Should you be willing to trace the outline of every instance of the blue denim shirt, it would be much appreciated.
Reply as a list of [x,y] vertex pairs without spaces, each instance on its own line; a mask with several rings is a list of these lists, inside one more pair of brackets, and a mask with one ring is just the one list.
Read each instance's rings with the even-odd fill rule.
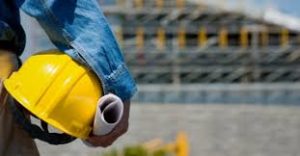
[[[112,31],[99,5],[97,0],[14,0],[14,4],[15,8],[21,8],[24,12],[37,19],[40,24],[46,32],[52,42],[60,49],[76,60],[92,69],[97,75],[101,81],[104,93],[113,93],[119,96],[124,100],[129,100],[136,91],[136,85],[124,62],[123,56]],[[18,16],[14,17],[15,12],[5,20],[4,16],[8,16],[9,12],[3,12],[1,8],[2,3],[13,3],[12,0],[7,0],[11,2],[4,2],[5,0],[0,0],[0,22],[4,17],[4,22],[14,19],[15,21],[19,21]],[[0,28],[0,37],[1,35],[1,26]],[[17,22],[9,22],[13,24]],[[13,11],[18,12],[18,9]]]

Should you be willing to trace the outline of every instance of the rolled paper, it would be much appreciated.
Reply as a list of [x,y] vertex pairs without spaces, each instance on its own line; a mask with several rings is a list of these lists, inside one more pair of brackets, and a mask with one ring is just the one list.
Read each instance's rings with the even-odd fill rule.
[[93,130],[93,134],[97,136],[100,136],[105,135],[111,132],[120,121],[123,115],[123,112],[124,108],[122,100],[117,96],[113,94],[107,94],[99,99],[97,106],[94,122]]

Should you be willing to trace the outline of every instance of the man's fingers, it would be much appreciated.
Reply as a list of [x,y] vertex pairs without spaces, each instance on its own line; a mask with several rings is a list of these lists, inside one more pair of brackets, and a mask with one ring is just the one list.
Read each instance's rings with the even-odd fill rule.
[[104,140],[106,141],[101,141],[93,140],[95,141],[90,141],[90,143],[91,143],[95,146],[100,146],[105,148],[111,146],[112,145],[114,141],[110,141]]
[[106,143],[102,145],[101,146],[101,147],[106,148],[112,145],[112,143]]
[[128,128],[128,124],[123,124],[119,127],[115,127],[117,128],[109,134],[108,133],[107,137],[114,138],[114,140],[118,139],[118,138],[127,132]]
[[118,137],[113,137],[109,135],[107,136],[95,136],[88,139],[88,143],[89,142],[95,146],[107,147],[113,144]]
[[128,131],[128,122],[125,122],[126,124],[123,123],[116,127],[117,128],[110,133],[110,134],[103,136],[94,136],[90,137],[87,141],[94,145],[95,146],[100,146],[105,148],[106,147],[110,146],[121,136]]
[[130,101],[124,102],[125,105],[124,109],[124,113],[122,118],[119,124],[115,127],[113,131],[107,135],[103,136],[92,136],[86,140],[88,141],[88,142],[95,146],[107,147],[113,144],[117,139],[128,131],[129,125],[129,117],[130,105]]
[[129,125],[128,122],[123,123],[125,122],[123,122],[121,125],[117,126],[113,132],[109,134],[109,136],[116,137],[117,138],[121,136],[127,132],[128,130]]

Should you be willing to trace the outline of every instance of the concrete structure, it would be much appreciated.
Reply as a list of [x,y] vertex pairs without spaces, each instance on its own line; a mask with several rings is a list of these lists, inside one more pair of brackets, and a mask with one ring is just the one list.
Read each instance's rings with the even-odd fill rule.
[[[274,99],[280,99],[286,103],[298,104],[297,98],[293,101],[285,95],[296,95],[298,91],[289,88],[300,81],[300,73],[298,69],[300,58],[300,53],[299,49],[300,39],[298,32],[291,29],[273,24],[262,17],[266,13],[260,8],[254,8],[250,14],[248,5],[243,5],[250,1],[242,1],[232,4],[233,1],[206,1],[180,0],[158,0],[154,1],[138,0],[115,1],[115,5],[107,5],[103,4],[105,13],[113,24],[127,61],[130,68],[140,86],[140,93],[135,100],[139,102],[168,102],[189,103],[193,101],[197,103],[204,101],[202,95],[209,95],[213,97],[219,97],[218,93],[204,88],[215,88],[221,92],[225,92],[233,96],[219,99],[218,102],[233,101],[240,103],[269,103],[267,98],[279,95]],[[230,88],[249,94],[246,101],[243,95],[234,93]],[[251,85],[260,86],[259,96],[265,98],[257,98],[258,93],[251,89]],[[273,89],[263,89],[278,85],[283,87],[271,87]],[[173,94],[180,95],[181,101]],[[188,95],[199,97],[194,98]],[[150,99],[146,97],[152,95]],[[155,93],[159,96],[154,97]],[[214,102],[213,100],[206,103]]]

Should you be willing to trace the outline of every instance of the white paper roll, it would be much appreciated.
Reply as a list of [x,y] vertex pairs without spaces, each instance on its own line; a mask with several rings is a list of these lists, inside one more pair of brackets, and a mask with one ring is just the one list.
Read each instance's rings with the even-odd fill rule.
[[122,100],[117,96],[113,94],[109,94],[100,98],[98,102],[97,107],[96,113],[94,121],[93,134],[99,136],[105,135],[111,132],[120,121],[123,115],[123,112],[124,108]]

